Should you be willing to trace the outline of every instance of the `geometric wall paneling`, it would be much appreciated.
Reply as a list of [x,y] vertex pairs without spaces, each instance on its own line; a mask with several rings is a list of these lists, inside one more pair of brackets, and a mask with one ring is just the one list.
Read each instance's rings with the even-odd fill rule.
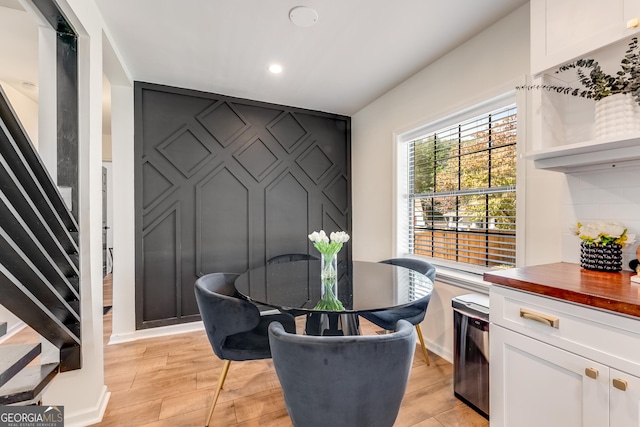
[[216,140],[222,147],[226,148],[239,136],[251,127],[245,118],[228,102],[219,101],[195,117],[201,124]]
[[161,168],[155,164],[153,160],[146,158],[142,160],[142,170],[143,190],[142,201],[143,213],[146,214],[157,206],[161,201],[165,199],[174,191],[178,188],[167,176],[167,174],[162,172]]
[[337,218],[328,211],[324,210],[323,213],[323,218],[322,225],[324,230],[329,231],[346,230],[348,225],[344,223],[343,218]]
[[330,173],[334,165],[330,158],[326,155],[320,147],[315,142],[295,160],[296,162],[313,182],[317,184]]
[[282,162],[274,153],[257,135],[232,155],[244,169],[258,182],[259,182]]
[[310,245],[306,236],[311,232],[308,215],[310,210],[309,201],[309,193],[299,181],[289,172],[285,172],[265,189],[265,240],[267,244],[265,248],[265,259],[284,253],[308,253]]
[[293,113],[289,112],[284,112],[272,122],[267,125],[266,128],[273,136],[278,143],[290,154],[295,150],[295,149],[309,134],[302,123],[297,119]]
[[204,178],[201,182],[196,184],[196,231],[196,253],[195,274],[199,277],[208,273],[225,271],[227,272],[244,271],[248,268],[249,236],[249,217],[250,213],[249,200],[249,190],[227,167],[222,167]]
[[165,156],[167,160],[187,178],[190,178],[195,172],[212,159],[215,155],[213,151],[206,146],[187,126],[183,127],[170,136],[161,144],[156,149]]
[[[307,239],[309,232],[322,229],[328,211],[333,222],[341,225],[340,229],[350,232],[350,121],[347,117],[172,87],[134,82],[135,119],[136,283],[136,325],[137,329],[190,322],[200,318],[192,287],[199,276],[213,272],[241,273],[252,267],[264,264],[267,258],[284,253],[301,252],[318,254]],[[349,259],[350,250],[348,243],[340,253],[340,259]],[[308,298],[308,290],[302,289],[299,298]],[[264,292],[279,292],[265,287]]]
[[146,256],[142,272],[143,276],[140,289],[143,298],[137,299],[137,303],[142,303],[141,307],[145,322],[159,321],[178,317],[179,302],[172,298],[161,298],[160,295],[175,295],[176,288],[180,286],[181,276],[180,249],[181,229],[180,231],[181,215],[179,202],[175,204],[143,231],[141,244]]
[[348,198],[349,190],[348,179],[342,173],[333,179],[326,187],[323,192],[333,204],[342,214],[346,213],[349,207],[349,196]]

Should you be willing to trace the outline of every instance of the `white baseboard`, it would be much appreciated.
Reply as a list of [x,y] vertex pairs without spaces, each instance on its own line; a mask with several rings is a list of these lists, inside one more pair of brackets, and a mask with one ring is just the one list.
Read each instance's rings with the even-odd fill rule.
[[134,332],[123,334],[112,334],[107,345],[111,345],[135,341],[142,339],[154,338],[159,337],[198,331],[204,330],[204,326],[202,321],[198,321],[183,324],[152,328],[134,331]]
[[[434,353],[440,357],[444,359],[450,363],[453,363],[453,354],[449,351],[443,347],[429,340],[425,339],[425,345],[430,352]],[[417,347],[421,343],[417,342]]]
[[95,407],[75,413],[67,413],[65,409],[65,418],[64,423],[65,427],[83,427],[95,424],[101,422],[107,407],[111,395],[106,386],[103,386],[101,395]]

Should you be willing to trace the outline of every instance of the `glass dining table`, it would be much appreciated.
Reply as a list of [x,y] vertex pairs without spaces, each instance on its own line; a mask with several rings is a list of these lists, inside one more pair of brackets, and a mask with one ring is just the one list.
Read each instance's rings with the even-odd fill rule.
[[420,273],[403,267],[382,263],[358,261],[343,261],[338,263],[338,297],[345,309],[337,311],[315,308],[321,297],[320,260],[306,260],[265,265],[251,269],[240,275],[235,282],[236,289],[250,301],[297,315],[307,315],[305,333],[312,335],[360,335],[358,314],[362,313],[402,307],[433,292],[433,284],[429,278]]

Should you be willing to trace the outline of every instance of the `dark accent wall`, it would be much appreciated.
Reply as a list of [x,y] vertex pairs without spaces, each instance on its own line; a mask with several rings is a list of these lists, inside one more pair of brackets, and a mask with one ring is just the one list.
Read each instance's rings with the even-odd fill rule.
[[[138,329],[199,320],[193,289],[194,281],[202,274],[221,271],[241,273],[275,255],[294,252],[316,253],[306,236],[313,230],[351,230],[350,117],[147,83],[135,82],[135,163],[136,243],[136,323]],[[350,249],[348,244],[340,256],[350,259]]]

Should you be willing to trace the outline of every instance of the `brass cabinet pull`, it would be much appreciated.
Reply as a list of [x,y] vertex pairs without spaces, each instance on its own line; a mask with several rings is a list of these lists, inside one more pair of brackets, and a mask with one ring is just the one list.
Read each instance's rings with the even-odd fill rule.
[[626,391],[627,387],[627,381],[620,379],[613,379],[612,383],[615,388],[620,390],[622,391]]
[[520,317],[522,318],[531,320],[542,323],[548,326],[555,328],[559,328],[559,320],[558,318],[535,312],[525,309],[520,308]]
[[599,373],[597,369],[593,368],[585,368],[585,375],[590,378],[593,379],[597,379]]

